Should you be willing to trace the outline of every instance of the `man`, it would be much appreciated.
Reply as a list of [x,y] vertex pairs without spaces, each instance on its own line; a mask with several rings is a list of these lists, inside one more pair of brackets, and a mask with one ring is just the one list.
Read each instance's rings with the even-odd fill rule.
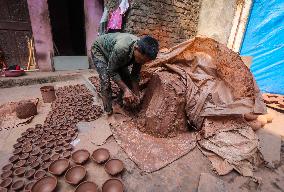
[[[139,97],[139,88],[138,86],[141,66],[145,63],[156,58],[159,50],[159,46],[158,41],[150,36],[145,36],[140,39],[136,36],[126,33],[110,33],[98,37],[95,41],[92,47],[92,55],[94,64],[96,69],[99,74],[101,87],[101,93],[104,106],[104,109],[107,114],[112,114],[112,92],[111,88],[110,79],[112,79],[120,88],[123,92],[123,100],[128,103],[137,102]],[[131,74],[128,68],[131,64],[132,66]]]

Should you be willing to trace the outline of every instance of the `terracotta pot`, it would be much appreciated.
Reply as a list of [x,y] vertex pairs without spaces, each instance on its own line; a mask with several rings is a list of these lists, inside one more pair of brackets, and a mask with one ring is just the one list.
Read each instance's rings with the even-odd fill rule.
[[100,191],[98,189],[98,185],[97,187],[96,183],[89,181],[84,181],[86,182],[81,182],[83,183],[79,184],[75,191],[76,192],[87,192],[85,191],[92,192],[96,192]]
[[33,177],[36,171],[35,169],[30,169],[26,171],[24,175],[25,178],[29,179]]
[[62,175],[68,168],[70,164],[69,160],[67,159],[59,159],[57,160],[52,162],[49,167],[48,170],[51,174],[56,175]]
[[39,170],[37,171],[36,171],[34,175],[34,179],[37,180],[43,178],[46,174],[47,173],[43,170]]
[[13,151],[13,154],[17,155],[21,153],[23,149],[20,147],[16,149]]
[[22,152],[25,153],[30,153],[32,151],[33,147],[31,146],[28,146],[24,147]]
[[26,185],[24,188],[24,192],[30,192],[32,188],[32,187],[35,183],[35,181],[32,181],[27,184]]
[[31,155],[28,153],[24,153],[18,157],[20,158],[18,159],[22,160],[26,159]]
[[18,155],[14,155],[10,157],[9,160],[11,163],[14,163],[19,160],[19,156]]
[[45,162],[45,161],[49,161],[50,159],[50,155],[48,154],[44,154],[41,156],[41,160]]
[[38,149],[34,149],[30,154],[30,155],[35,156],[37,156],[40,152],[40,150]]
[[5,179],[12,176],[13,172],[12,170],[7,170],[9,171],[6,171],[1,174],[1,178],[4,179]]
[[24,188],[25,182],[22,180],[18,180],[12,183],[14,184],[11,185],[11,189],[17,191],[18,191]]
[[53,86],[44,86],[40,88],[40,89],[44,103],[50,103],[54,101],[56,99],[55,90]]
[[62,151],[62,147],[60,146],[58,146],[54,148],[54,151],[57,152],[61,152]]
[[43,170],[48,170],[49,165],[50,167],[51,162],[44,162],[41,167]]
[[75,165],[77,166],[74,166],[67,170],[66,174],[65,175],[65,181],[70,184],[75,185],[76,185],[82,181],[85,177],[87,172],[86,173],[86,169],[83,166],[79,165]]
[[42,150],[42,154],[48,154],[52,151],[48,148],[46,148]]
[[20,119],[24,119],[28,118],[37,114],[37,108],[35,103],[31,102],[24,102],[26,103],[22,103],[17,106],[15,110],[16,112],[16,116]]
[[92,158],[96,163],[100,164],[104,163],[110,158],[110,154],[108,150],[104,148],[100,148],[96,150],[92,153],[91,159]]
[[37,161],[34,162],[30,164],[31,168],[36,169],[38,169],[40,165],[41,164]]
[[83,149],[79,149],[81,150],[78,150],[73,153],[72,152],[71,158],[74,163],[79,164],[84,164],[89,159],[90,155],[90,154],[87,150]]
[[35,156],[31,156],[27,161],[28,166],[29,165],[36,161],[37,159],[37,157]]
[[51,162],[52,161],[54,161],[59,159],[60,158],[60,154],[56,154],[58,153],[55,154],[50,157]]
[[7,179],[3,179],[0,184],[1,187],[6,188],[7,188],[12,184],[13,180],[12,178],[5,178]]
[[26,162],[26,160],[19,160],[18,162],[14,164],[15,169],[16,168],[24,166]]
[[123,162],[121,160],[117,159],[112,159],[110,160],[106,163],[104,167],[106,172],[111,175],[113,176],[118,174],[122,172],[124,168]]
[[23,145],[21,143],[17,143],[12,146],[16,149],[21,147]]
[[13,173],[14,175],[20,177],[24,175],[25,173],[25,168],[24,167],[20,167],[16,169],[15,169]]
[[44,177],[37,181],[36,182],[32,187],[31,192],[52,192],[56,189],[57,183],[57,179],[55,177],[51,176],[48,176]]
[[111,179],[110,179],[105,182],[102,187],[102,192],[122,192],[124,191],[124,187],[122,182],[118,179],[113,179],[115,178]]
[[3,172],[8,171],[13,169],[13,165],[14,164],[10,163],[5,165],[2,167],[2,170]]

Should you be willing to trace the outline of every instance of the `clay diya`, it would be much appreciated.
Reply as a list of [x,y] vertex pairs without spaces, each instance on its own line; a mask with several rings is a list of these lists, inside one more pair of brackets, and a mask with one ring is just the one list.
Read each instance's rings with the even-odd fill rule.
[[49,161],[50,157],[50,155],[48,154],[44,154],[41,156],[41,160],[45,162],[45,161]]
[[34,175],[34,179],[36,180],[40,179],[46,175],[46,172],[43,170],[39,170],[37,171],[36,171]]
[[98,192],[99,190],[98,191],[98,187],[94,182],[88,181],[84,181],[86,182],[81,182],[83,183],[79,184],[75,191],[76,192],[87,192],[85,191],[92,192]]
[[32,151],[33,147],[31,145],[29,146],[24,147],[22,152],[24,153],[28,153]]
[[47,176],[42,178],[41,179],[34,183],[34,184],[31,189],[31,192],[53,192],[55,189],[57,185],[57,179],[55,177],[51,176]]
[[17,155],[21,153],[23,149],[22,148],[18,148],[14,150],[13,153],[13,154]]
[[57,152],[61,152],[62,150],[62,146],[58,146],[54,148],[54,151]]
[[17,168],[24,166],[26,162],[26,160],[19,160],[18,162],[14,164],[14,167]]
[[51,149],[47,148],[46,148],[42,150],[42,153],[45,154],[49,154],[51,151]]
[[45,142],[40,142],[38,145],[38,147],[42,149],[45,148],[46,144]]
[[25,131],[26,132],[21,133],[21,135],[22,137],[26,137],[29,133]]
[[74,147],[70,144],[67,145],[63,147],[65,147],[65,150],[71,151],[73,148]]
[[1,174],[1,178],[4,179],[5,179],[12,176],[13,172],[12,170],[7,170],[9,171],[6,171]]
[[41,164],[37,161],[34,162],[30,164],[31,168],[36,169],[38,169],[40,165]]
[[8,159],[10,160],[9,161],[12,163],[14,163],[19,160],[19,155],[14,155]]
[[19,156],[20,161],[21,160],[24,160],[28,158],[29,157],[29,153],[23,153],[23,154]]
[[19,142],[22,142],[26,139],[24,137],[20,137],[16,140]]
[[90,154],[87,150],[83,149],[79,149],[81,150],[78,150],[73,153],[72,152],[71,158],[74,163],[79,164],[83,164],[89,159],[90,155]]
[[115,178],[111,179],[110,179],[105,182],[102,187],[102,192],[122,192],[124,191],[124,187],[122,182],[118,179],[113,179]]
[[2,181],[0,184],[1,187],[6,188],[7,188],[12,184],[13,180],[12,178],[7,178],[3,180]]
[[26,171],[24,175],[25,178],[29,179],[33,177],[36,171],[34,170],[36,169],[30,169]]
[[44,162],[41,167],[43,170],[47,170],[51,163],[52,162]]
[[12,146],[16,149],[22,146],[22,144],[21,143],[17,143]]
[[111,175],[113,176],[118,174],[122,172],[124,168],[123,162],[121,160],[117,159],[112,159],[108,161],[107,162],[104,167],[106,172]]
[[56,175],[62,175],[68,168],[70,163],[68,159],[59,159],[57,160],[52,162],[49,167],[48,170],[51,174]]
[[3,172],[8,171],[13,169],[13,165],[14,164],[10,163],[8,164],[7,164],[2,167],[2,171],[5,171]]
[[67,170],[66,174],[65,175],[65,181],[70,184],[76,185],[82,181],[85,177],[87,172],[86,173],[86,169],[83,166],[79,165],[75,165],[77,166],[74,166]]
[[93,152],[91,157],[93,161],[94,161],[99,164],[105,163],[110,157],[110,154],[108,150],[104,148],[99,148],[101,149],[98,149]]
[[37,160],[37,157],[35,156],[31,156],[27,161],[28,166],[29,165]]
[[14,175],[20,177],[24,175],[25,173],[25,168],[24,167],[20,167],[16,169],[15,169],[13,173]]
[[24,188],[24,192],[30,192],[32,188],[33,184],[34,186],[35,181],[32,181],[27,184],[26,185]]
[[11,189],[16,191],[20,190],[24,187],[25,183],[23,180],[19,180],[15,181],[11,186]]
[[55,144],[54,142],[50,142],[46,144],[46,147],[51,148],[53,148]]
[[38,149],[34,149],[30,154],[30,155],[35,156],[37,156],[40,152],[40,150]]
[[36,130],[33,128],[28,128],[26,131],[29,133],[32,133]]
[[59,159],[60,158],[60,154],[56,154],[58,153],[55,154],[50,157],[51,162],[52,161],[54,161]]

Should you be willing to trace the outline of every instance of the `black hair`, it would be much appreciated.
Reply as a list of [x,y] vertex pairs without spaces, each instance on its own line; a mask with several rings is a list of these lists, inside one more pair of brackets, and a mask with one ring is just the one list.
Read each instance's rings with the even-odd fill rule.
[[159,50],[159,45],[158,41],[154,38],[148,35],[147,35],[143,37],[137,42],[137,43],[139,51],[144,55],[145,55],[151,59],[153,59],[152,60],[156,58]]

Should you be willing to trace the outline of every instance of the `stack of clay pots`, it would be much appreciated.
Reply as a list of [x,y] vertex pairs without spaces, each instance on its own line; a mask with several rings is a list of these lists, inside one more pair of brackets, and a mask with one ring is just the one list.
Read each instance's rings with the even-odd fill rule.
[[265,103],[269,105],[273,104],[277,106],[276,107],[280,108],[284,110],[284,96],[282,95],[273,94],[265,93],[267,94],[263,94],[263,98]]

